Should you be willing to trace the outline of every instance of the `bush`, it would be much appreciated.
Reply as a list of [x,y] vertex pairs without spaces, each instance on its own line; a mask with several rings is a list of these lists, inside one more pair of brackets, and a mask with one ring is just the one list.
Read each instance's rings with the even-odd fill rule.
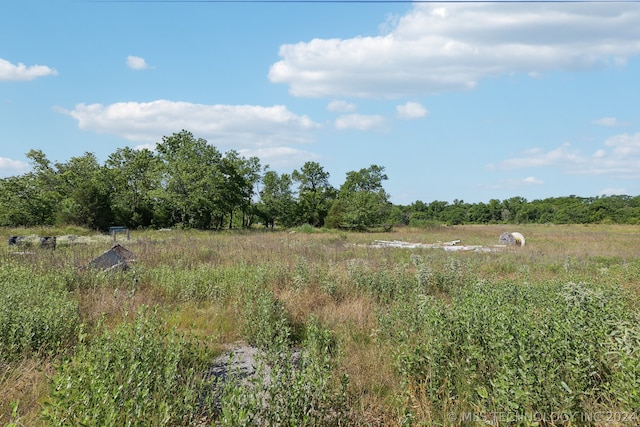
[[104,425],[137,426],[191,425],[211,413],[203,397],[207,382],[205,375],[211,358],[206,349],[187,339],[174,330],[169,330],[156,313],[143,308],[132,324],[123,323],[112,331],[102,329],[93,342],[81,344],[73,357],[60,363],[51,383],[50,400],[43,413],[43,417],[51,425]]
[[265,351],[277,354],[291,345],[291,329],[286,314],[284,303],[275,298],[272,292],[255,288],[248,288],[246,296],[246,301],[244,301],[243,314],[243,323],[242,327],[243,333],[249,343]]
[[0,361],[18,358],[26,354],[37,353],[56,354],[73,344],[80,329],[80,320],[77,303],[65,288],[64,280],[58,281],[56,271],[45,275],[36,275],[29,269],[19,265],[6,264],[0,267],[0,322]]
[[626,307],[624,294],[618,287],[590,287],[584,284],[545,283],[533,285],[506,283],[480,283],[462,288],[454,294],[449,306],[431,297],[416,295],[412,303],[398,304],[380,318],[387,336],[397,343],[396,365],[410,389],[423,389],[431,406],[442,415],[449,409],[511,413],[586,412],[599,401],[614,402],[614,407],[634,408],[638,403],[638,392],[629,396],[629,391],[638,385],[639,364],[631,355],[640,352],[639,328]]

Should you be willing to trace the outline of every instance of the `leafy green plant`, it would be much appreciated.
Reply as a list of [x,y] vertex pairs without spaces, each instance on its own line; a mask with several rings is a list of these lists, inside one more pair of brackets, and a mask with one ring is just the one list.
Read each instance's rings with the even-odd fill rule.
[[[422,387],[434,408],[507,412],[519,411],[548,413],[561,411],[574,412],[585,411],[602,396],[603,386],[611,392],[610,398],[628,407],[637,401],[637,397],[626,398],[637,382],[629,382],[639,370],[629,355],[640,350],[636,337],[639,329],[632,326],[622,290],[611,287],[599,287],[573,283],[561,284],[552,282],[530,285],[508,282],[497,283],[481,283],[463,288],[455,294],[449,306],[426,297],[415,296],[410,305],[400,304],[381,316],[381,322],[389,337],[398,343],[395,357],[398,370],[409,385]],[[621,334],[620,324],[626,325],[627,333]]]
[[175,329],[169,330],[156,313],[142,308],[133,323],[123,323],[111,331],[103,327],[95,338],[89,342],[83,341],[73,356],[61,362],[51,382],[50,399],[43,412],[43,417],[49,425],[112,425],[131,426],[190,425],[208,413],[207,403],[202,401],[203,391],[208,382],[205,375],[210,356],[205,348],[179,334]]
[[306,337],[300,352],[284,348],[278,353],[266,353],[259,363],[256,374],[249,382],[231,381],[223,386],[222,409],[219,421],[222,426],[332,426],[345,425],[349,419],[349,412],[346,396],[348,377],[343,376],[338,384],[334,383],[332,376],[334,341],[329,331],[321,327],[316,319],[312,318],[307,322]]
[[248,289],[242,310],[243,312],[243,333],[249,343],[263,350],[277,353],[290,346],[290,342],[291,330],[286,315],[284,304],[280,301],[276,299],[272,292],[256,288]]
[[0,360],[12,360],[25,354],[38,353],[57,353],[72,345],[80,328],[80,321],[77,303],[62,284],[58,283],[56,273],[52,272],[45,275],[34,275],[31,269],[18,265],[6,264],[0,267],[0,299],[3,303],[0,307]]
[[374,269],[362,263],[355,262],[351,262],[348,267],[349,278],[356,287],[370,294],[375,298],[382,303],[390,302],[401,297],[405,294],[414,290],[417,285],[417,281],[407,273],[406,269],[400,266],[396,266],[393,270],[381,269]]

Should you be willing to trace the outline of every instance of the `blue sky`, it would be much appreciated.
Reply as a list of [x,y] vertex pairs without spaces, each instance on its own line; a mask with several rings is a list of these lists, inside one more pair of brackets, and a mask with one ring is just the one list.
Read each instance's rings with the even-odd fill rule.
[[31,149],[42,149],[51,161],[62,162],[91,151],[102,162],[119,147],[152,147],[166,135],[186,129],[225,152],[234,149],[246,157],[256,156],[275,171],[289,173],[311,159],[330,173],[333,186],[340,187],[347,172],[377,164],[385,167],[389,179],[384,183],[395,204],[457,199],[475,203],[520,196],[529,200],[574,195],[640,194],[640,3],[376,3],[87,2],[62,0],[3,0],[0,8],[0,177],[21,174],[30,170],[25,154]]

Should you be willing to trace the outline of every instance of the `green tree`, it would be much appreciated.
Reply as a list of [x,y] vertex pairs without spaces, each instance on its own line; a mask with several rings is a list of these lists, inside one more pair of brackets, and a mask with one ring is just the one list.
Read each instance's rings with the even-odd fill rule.
[[294,170],[292,174],[292,179],[298,183],[298,203],[300,218],[303,223],[310,224],[316,227],[322,227],[331,205],[336,196],[336,191],[329,182],[330,174],[324,170],[319,163],[308,161],[298,170]]
[[485,224],[490,222],[491,218],[491,211],[488,205],[481,202],[470,206],[467,213],[467,218],[469,222],[474,223]]
[[527,201],[525,198],[516,196],[505,200],[502,203],[503,207],[502,214],[502,220],[506,222],[516,222],[519,212],[522,207],[526,205]]
[[442,219],[449,225],[457,225],[464,224],[467,216],[467,212],[469,208],[469,204],[465,204],[463,200],[454,199],[453,204],[447,205],[442,214]]
[[83,156],[71,158],[67,163],[56,163],[57,172],[56,179],[58,186],[58,192],[63,196],[57,207],[57,224],[72,224],[94,229],[107,230],[112,221],[112,215],[109,200],[110,196],[109,191],[108,176],[103,167],[98,163],[97,159],[93,153],[86,152]]
[[363,230],[383,224],[388,218],[390,206],[389,197],[383,187],[383,181],[388,179],[383,167],[374,164],[367,168],[348,172],[344,183],[339,190],[337,204],[335,208],[330,209],[327,221],[333,226],[354,230]]
[[40,190],[35,183],[35,178],[34,174],[27,174],[20,176],[14,176],[0,179],[0,226],[22,226],[49,225],[54,222],[50,214],[50,207],[45,207],[41,206]]
[[157,215],[160,223],[179,224],[184,227],[207,229],[212,227],[214,223],[214,218],[223,219],[225,211],[223,204],[221,189],[224,178],[220,170],[222,156],[216,148],[208,144],[206,140],[200,138],[196,139],[190,132],[183,130],[168,137],[166,135],[157,146],[158,157],[160,162],[161,180],[161,186],[154,194],[159,202],[161,210]]
[[428,204],[428,218],[434,220],[441,221],[445,222],[445,212],[449,204],[448,202],[435,200]]
[[112,187],[110,203],[114,216],[114,221],[121,225],[125,225],[129,227],[148,226],[152,225],[154,206],[153,191],[158,189],[160,184],[160,176],[158,172],[159,161],[149,149],[137,150],[126,147],[117,149],[115,153],[111,154],[106,162],[106,173],[108,177],[108,182]]
[[276,223],[281,224],[286,227],[294,225],[295,217],[295,202],[292,187],[292,179],[290,175],[286,174],[279,175],[274,171],[267,171],[262,179],[263,187],[260,193],[260,201],[258,205],[258,212],[265,226],[273,228]]
[[52,225],[55,221],[55,210],[61,199],[57,177],[57,173],[44,153],[40,150],[31,150],[25,155],[30,161],[32,170],[24,175],[5,178],[0,181],[0,224],[10,226],[21,226]]
[[503,206],[501,201],[497,199],[490,199],[488,203],[487,207],[489,211],[490,218],[490,222],[495,223],[502,221],[502,212]]
[[224,212],[229,215],[229,229],[233,228],[234,218],[234,211],[238,210],[241,214],[241,226],[246,227],[250,225],[249,214],[256,185],[260,177],[259,173],[261,168],[258,157],[252,157],[248,159],[240,156],[235,150],[231,150],[224,155],[220,162],[219,168],[222,178],[220,185],[220,201]]

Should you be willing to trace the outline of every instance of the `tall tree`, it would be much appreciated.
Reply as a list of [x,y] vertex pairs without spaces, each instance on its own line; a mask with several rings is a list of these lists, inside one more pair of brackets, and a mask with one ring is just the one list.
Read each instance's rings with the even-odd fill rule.
[[247,159],[239,155],[238,151],[232,150],[227,152],[221,160],[219,168],[222,175],[221,190],[221,198],[225,212],[229,214],[229,229],[233,228],[234,217],[233,215],[234,211],[239,210],[242,215],[241,227],[248,226],[247,214],[249,213],[256,185],[260,177],[260,171],[261,167],[258,157],[252,157]]
[[208,144],[206,140],[200,138],[196,139],[190,132],[183,130],[168,137],[163,137],[162,142],[157,144],[158,157],[161,163],[161,187],[155,194],[161,204],[166,216],[165,220],[172,224],[178,223],[182,226],[205,229],[213,227],[214,218],[222,218],[224,214],[223,200],[220,191],[223,179],[220,169],[221,155],[216,148]]
[[258,213],[266,227],[274,228],[276,223],[280,224],[286,227],[294,225],[295,217],[295,202],[292,187],[292,179],[290,175],[286,174],[279,175],[274,171],[267,171],[264,175],[262,179],[263,186],[260,192],[260,201],[258,204]]
[[35,174],[30,173],[20,176],[14,176],[0,179],[0,226],[26,226],[49,225],[53,224],[54,220],[50,206],[46,204],[46,197],[43,197],[41,189],[38,185]]
[[57,177],[57,173],[44,153],[40,150],[31,150],[25,155],[30,161],[32,170],[24,175],[5,178],[0,180],[0,225],[19,226],[52,225],[55,221],[55,214],[56,208],[61,199]]
[[298,183],[298,203],[301,221],[317,227],[323,226],[331,204],[336,196],[336,191],[329,182],[330,174],[324,170],[319,163],[310,161],[305,163],[300,170],[294,170],[292,174],[292,179]]
[[73,224],[95,229],[107,230],[112,220],[109,198],[109,191],[108,178],[103,167],[98,162],[96,156],[92,153],[86,152],[83,156],[75,157],[64,163],[56,163],[58,188],[62,198],[57,207],[57,222],[64,224]]
[[149,149],[136,150],[126,147],[117,149],[106,161],[106,166],[109,183],[112,187],[111,198],[111,205],[114,215],[114,219],[118,224],[125,225],[129,227],[148,226],[152,225],[154,206],[153,191],[158,189],[160,184],[159,161]]
[[340,188],[337,200],[330,210],[327,220],[332,225],[354,230],[363,230],[383,224],[388,217],[390,206],[389,197],[382,185],[383,181],[388,179],[383,167],[374,164],[367,168],[348,172],[344,183]]

